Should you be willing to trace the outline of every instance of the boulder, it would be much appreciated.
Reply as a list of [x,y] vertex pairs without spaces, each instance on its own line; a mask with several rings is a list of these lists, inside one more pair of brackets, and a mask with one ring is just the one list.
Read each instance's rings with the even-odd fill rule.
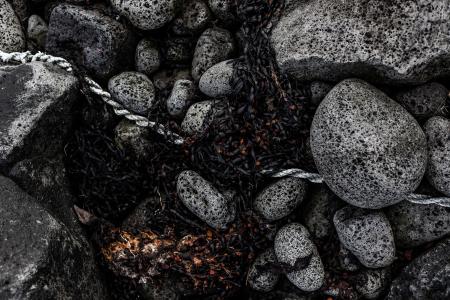
[[165,68],[156,72],[153,76],[153,81],[155,88],[161,91],[164,90],[172,89],[176,81],[181,79],[192,80],[190,73],[190,69],[186,68]]
[[27,0],[7,0],[11,5],[17,16],[22,24],[25,24],[28,17],[29,8],[28,7],[29,5]]
[[0,40],[0,51],[9,52],[20,52],[25,50],[25,45],[26,45],[24,33],[22,29],[21,24],[13,9],[11,5],[8,1],[4,0],[0,0],[0,33],[1,31]]

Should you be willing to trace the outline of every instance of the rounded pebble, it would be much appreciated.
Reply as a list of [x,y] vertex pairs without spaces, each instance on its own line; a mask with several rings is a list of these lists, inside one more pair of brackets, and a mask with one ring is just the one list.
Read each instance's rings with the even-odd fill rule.
[[249,286],[253,289],[257,291],[264,292],[268,292],[273,290],[279,279],[279,274],[275,272],[270,269],[270,264],[276,264],[276,258],[274,250],[270,248],[258,256],[250,268],[247,277],[247,281]]
[[227,24],[231,24],[237,21],[237,19],[234,13],[234,0],[208,0],[208,3],[210,8],[216,17],[221,20]]
[[146,39],[142,39],[138,44],[136,48],[135,57],[135,66],[137,71],[147,75],[151,75],[153,73],[158,70],[161,64],[161,60],[159,50],[157,46],[153,41]]
[[187,80],[177,80],[174,85],[171,94],[167,100],[167,109],[170,115],[174,117],[182,117],[185,113],[193,99],[195,95],[196,88],[194,82]]
[[234,95],[235,91],[232,86],[231,83],[234,71],[233,64],[235,60],[227,60],[214,65],[205,72],[201,77],[199,83],[199,88],[201,92],[208,96],[213,98],[229,96]]
[[212,101],[209,100],[205,101],[199,102],[190,106],[181,125],[181,129],[188,135],[200,135],[204,133],[214,119],[216,115],[220,114],[221,108],[218,101]]

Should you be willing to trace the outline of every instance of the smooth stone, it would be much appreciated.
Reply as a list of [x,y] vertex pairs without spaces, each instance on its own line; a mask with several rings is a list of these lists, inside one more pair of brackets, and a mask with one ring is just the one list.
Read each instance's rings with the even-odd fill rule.
[[183,7],[181,15],[174,20],[172,27],[173,32],[178,35],[185,35],[194,34],[205,29],[212,20],[212,15],[210,10],[208,6],[204,1],[200,0],[188,0],[183,3]]
[[268,292],[274,289],[279,280],[280,275],[270,269],[270,264],[276,264],[277,260],[273,248],[269,248],[258,256],[256,258],[249,270],[247,277],[247,282],[249,286],[253,289],[257,291],[264,292]]
[[207,101],[197,102],[190,106],[182,122],[181,127],[183,132],[189,135],[200,135],[204,133],[211,124],[217,114],[221,111],[218,101],[214,101],[206,100]]
[[288,177],[279,180],[264,188],[256,198],[253,205],[256,212],[267,220],[274,221],[281,219],[291,214],[300,204],[304,200],[307,186],[306,182],[302,179],[292,177]]
[[235,91],[232,86],[231,81],[233,77],[234,69],[233,65],[236,60],[227,60],[214,65],[205,72],[201,77],[199,83],[199,88],[201,92],[210,97],[214,98],[230,96],[234,95]]
[[10,3],[5,0],[0,0],[0,33],[1,31],[0,40],[0,51],[9,52],[21,52],[25,50],[26,42],[24,33],[22,29],[21,24],[12,7]]
[[386,209],[386,214],[393,230],[396,244],[399,248],[409,248],[419,246],[439,239],[449,234],[450,232],[450,209],[436,204],[415,204],[408,201],[403,201]]
[[234,1],[232,0],[208,0],[208,3],[211,10],[217,18],[223,21],[227,24],[232,24],[236,22],[237,22],[237,18],[235,15],[234,5]]
[[389,266],[395,259],[395,246],[393,232],[389,222],[384,213],[377,211],[365,210],[348,206],[337,211],[333,219],[334,223],[339,239],[345,248],[351,251],[365,267],[372,268],[379,268]]
[[195,95],[196,87],[193,81],[189,80],[177,80],[175,83],[171,93],[166,103],[167,109],[169,114],[174,117],[182,117],[186,112],[193,100]]
[[172,89],[176,81],[182,79],[188,80],[192,80],[190,73],[190,69],[185,68],[165,68],[153,74],[153,81],[155,88],[161,91],[164,90]]
[[146,159],[150,153],[149,150],[151,144],[149,136],[150,133],[148,128],[145,128],[137,125],[133,122],[126,119],[124,119],[117,125],[114,131],[115,135],[115,141],[118,146],[123,149],[127,152],[131,153],[134,157],[140,160]]
[[136,48],[135,57],[135,67],[137,71],[144,74],[149,76],[153,73],[158,70],[161,64],[161,59],[159,50],[155,42],[147,39],[142,39],[138,44]]
[[352,76],[376,82],[392,84],[420,84],[450,74],[450,19],[446,16],[450,15],[450,7],[447,0],[396,0],[392,1],[378,0],[350,0],[346,1],[313,0],[309,1],[296,1],[294,9],[286,10],[271,34],[271,42],[275,52],[277,61],[282,71],[289,73],[301,80],[339,81]]
[[297,264],[303,260],[310,258],[308,265],[304,268],[299,268],[286,274],[287,279],[301,290],[308,292],[314,291],[320,289],[324,282],[324,268],[316,247],[312,242],[306,228],[300,224],[296,223],[291,223],[281,228],[277,233],[274,242],[274,248],[276,256],[279,262],[287,264],[292,267],[297,267]]
[[108,89],[113,99],[123,105],[127,109],[141,115],[147,115],[154,104],[155,100],[155,93],[153,84],[147,76],[141,73],[135,72],[123,72],[111,78],[108,83]]
[[386,291],[389,286],[391,278],[390,277],[390,272],[389,268],[385,268],[381,269],[368,269],[363,271],[356,276],[356,290],[362,295],[364,299],[377,299]]
[[311,102],[315,105],[319,105],[320,103],[325,97],[332,89],[335,86],[331,84],[326,82],[320,81],[313,81],[310,86],[311,98]]
[[314,160],[318,170],[331,190],[343,200],[357,207],[376,209],[392,205],[403,200],[417,188],[424,175],[427,163],[427,152],[425,135],[418,123],[403,107],[369,84],[361,80],[355,79],[349,79],[341,82],[332,89],[318,107],[311,126],[311,146]]
[[210,226],[216,229],[225,229],[229,223],[235,219],[236,213],[236,207],[234,202],[230,199],[226,197],[221,193],[211,184],[194,171],[183,171],[178,175],[177,182],[177,192],[180,199],[187,208],[194,214]]
[[47,24],[40,16],[36,15],[32,15],[28,18],[27,37],[29,45],[32,44],[34,48],[39,49],[44,49],[46,41],[48,29],[48,25]]

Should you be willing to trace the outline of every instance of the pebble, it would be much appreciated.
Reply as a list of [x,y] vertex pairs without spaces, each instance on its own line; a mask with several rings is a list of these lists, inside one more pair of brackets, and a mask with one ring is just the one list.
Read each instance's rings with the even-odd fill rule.
[[178,35],[185,35],[194,34],[205,29],[212,20],[212,15],[210,10],[208,6],[204,1],[200,0],[187,0],[183,5],[183,10],[180,16],[175,19],[173,23],[172,28],[173,32]]
[[46,23],[40,16],[36,15],[32,15],[28,18],[28,22],[27,33],[28,42],[30,45],[30,43],[34,45],[36,49],[44,49],[46,41],[48,29],[48,25]]
[[180,199],[185,206],[194,214],[210,226],[216,229],[225,229],[229,223],[235,219],[236,213],[236,208],[235,203],[221,193],[210,183],[204,179],[198,174],[196,172],[188,170],[180,173],[177,180],[177,192]]
[[386,290],[389,286],[390,282],[390,272],[389,268],[383,268],[381,269],[367,269],[359,273],[355,278],[356,282],[356,290],[366,299],[378,299]]
[[0,40],[0,50],[6,52],[20,52],[25,50],[25,45],[26,45],[24,32],[23,32],[21,24],[12,7],[6,0],[0,0],[0,33],[1,31]]
[[189,37],[170,37],[165,41],[164,54],[165,62],[170,65],[181,65],[190,63],[192,59],[194,46],[196,41]]
[[167,100],[167,109],[170,115],[174,117],[181,117],[185,114],[195,95],[196,87],[193,81],[189,80],[185,80],[181,79],[176,81],[169,97]]
[[[299,269],[287,273],[286,276],[295,286],[304,291],[309,292],[320,289],[324,282],[324,268],[322,262],[315,246],[310,239],[309,233],[305,227],[298,223],[291,223],[281,228],[276,235],[274,243],[274,248],[276,256],[279,262],[287,264],[290,266]],[[304,268],[299,268],[297,264],[302,263],[304,259],[307,259],[310,258],[308,265]]]
[[147,115],[150,109],[154,105],[155,99],[154,85],[147,76],[141,73],[135,72],[124,72],[111,78],[108,83],[108,89],[113,99],[123,105],[127,109],[141,115]]
[[257,291],[264,292],[268,292],[274,289],[279,280],[279,273],[274,272],[270,268],[270,264],[276,264],[276,257],[273,248],[270,248],[258,256],[253,263],[250,268],[247,277],[247,282],[249,286],[253,289]]
[[119,147],[128,151],[136,158],[141,160],[142,159],[148,158],[150,142],[149,137],[149,129],[137,125],[133,122],[126,119],[122,119],[116,127],[114,132],[115,136],[115,142]]
[[256,198],[254,202],[254,207],[255,211],[269,221],[275,221],[283,218],[291,214],[299,205],[304,200],[306,192],[306,182],[302,179],[292,177],[288,177],[279,180],[266,187]]
[[224,22],[229,25],[234,23],[237,21],[237,17],[235,16],[234,7],[234,1],[232,0],[208,0],[208,3],[210,8],[216,17]]
[[181,128],[183,132],[189,135],[200,135],[204,133],[211,124],[214,119],[216,115],[220,113],[221,109],[218,101],[205,100],[201,102],[195,103],[189,107],[189,108],[181,125]]
[[236,60],[227,60],[214,65],[205,72],[201,77],[199,83],[199,88],[201,92],[210,97],[216,98],[221,97],[231,96],[235,94],[235,91],[232,86],[231,82],[233,75],[234,69],[233,65]]
[[365,210],[348,206],[337,211],[333,219],[334,223],[339,239],[345,248],[351,251],[365,267],[372,268],[379,268],[389,266],[395,260],[395,248],[393,232],[389,222],[384,213],[377,211]]
[[158,70],[161,64],[161,59],[159,50],[155,42],[147,39],[142,39],[138,44],[136,48],[135,57],[135,67],[137,71],[146,75],[149,76],[153,73]]
[[357,207],[374,209],[389,206],[399,202],[415,191],[422,179],[427,165],[427,154],[425,134],[415,119],[399,104],[371,85],[359,79],[349,79],[341,82],[329,92],[316,111],[311,128],[311,147],[315,163],[319,172],[323,177],[328,186],[335,194],[348,203]]

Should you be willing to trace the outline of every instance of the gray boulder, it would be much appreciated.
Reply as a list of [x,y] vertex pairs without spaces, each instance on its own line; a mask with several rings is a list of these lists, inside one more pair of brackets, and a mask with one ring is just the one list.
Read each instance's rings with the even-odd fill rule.
[[247,277],[247,282],[249,286],[253,289],[257,291],[264,292],[268,292],[273,290],[279,279],[280,275],[272,270],[270,264],[275,264],[277,261],[274,251],[271,247],[265,251],[258,256],[256,258],[249,270]]
[[228,198],[221,193],[211,184],[194,171],[183,171],[178,175],[177,184],[177,192],[180,199],[187,208],[194,214],[210,226],[216,229],[225,229],[229,223],[235,219],[236,213],[236,209],[235,204],[232,199]]
[[393,232],[386,216],[381,212],[360,209],[348,206],[337,211],[333,219],[338,236],[343,246],[353,253],[365,267],[372,268],[379,268],[388,266],[395,260],[395,248]]
[[153,41],[146,39],[142,39],[138,44],[136,48],[135,57],[135,66],[137,71],[144,74],[148,75],[148,76],[158,70],[161,64],[161,59],[158,47]]
[[167,109],[169,114],[174,117],[182,117],[186,112],[192,102],[195,95],[196,87],[193,81],[189,80],[177,80],[175,83],[171,93],[166,103]]
[[205,72],[201,77],[199,83],[199,90],[208,96],[213,98],[230,96],[235,94],[235,91],[232,86],[231,81],[233,77],[234,68],[233,65],[235,60],[227,60],[214,65]]
[[172,29],[175,34],[181,35],[185,35],[194,34],[205,29],[208,24],[212,21],[212,15],[208,6],[203,0],[188,0],[184,1],[181,15],[177,17],[174,21],[172,25]]
[[392,84],[399,83],[405,84],[422,83],[441,76],[450,74],[450,21],[448,17],[450,10],[447,0],[410,0],[395,0],[391,1],[377,0],[352,0],[339,2],[326,0],[296,1],[295,8],[286,11],[271,34],[271,42],[276,54],[277,61],[282,70],[292,74],[302,80],[314,80],[337,81],[350,77],[355,77]]
[[20,52],[25,50],[25,36],[21,26],[21,24],[14,11],[10,3],[5,0],[0,0],[0,33],[1,31],[0,40],[0,51],[9,52]]
[[331,190],[339,197],[352,205],[364,208],[381,208],[400,202],[417,188],[425,172],[427,160],[426,137],[418,123],[404,108],[377,89],[366,82],[356,79],[349,79],[341,82],[330,91],[318,107],[311,126],[311,146],[314,159],[318,170]]
[[48,25],[39,15],[33,15],[28,18],[27,35],[28,47],[32,49],[38,49],[43,50],[45,47],[48,29]]
[[368,269],[361,272],[357,275],[355,279],[356,283],[356,290],[366,299],[378,299],[387,289],[391,280],[390,276],[390,272],[389,268],[384,268],[380,269]]

